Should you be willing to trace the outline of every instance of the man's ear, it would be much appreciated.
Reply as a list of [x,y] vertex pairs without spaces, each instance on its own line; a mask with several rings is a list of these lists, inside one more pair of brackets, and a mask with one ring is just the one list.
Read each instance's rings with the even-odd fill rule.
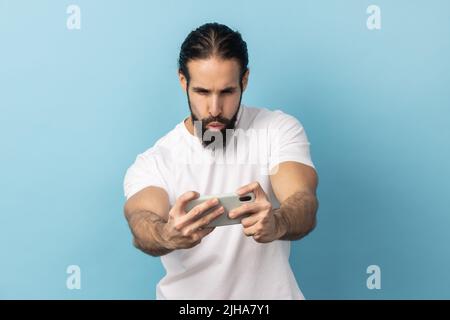
[[246,91],[245,90],[248,84],[249,74],[250,70],[248,68],[247,70],[244,74],[242,80],[242,91]]
[[180,84],[182,88],[186,93],[187,90],[187,79],[183,73],[179,70],[178,73]]

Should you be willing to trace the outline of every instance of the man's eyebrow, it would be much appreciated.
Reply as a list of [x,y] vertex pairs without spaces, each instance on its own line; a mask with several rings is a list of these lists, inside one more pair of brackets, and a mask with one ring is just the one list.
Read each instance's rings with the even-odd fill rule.
[[237,89],[237,87],[235,86],[229,86],[225,88],[220,91],[233,91]]
[[[206,88],[200,87],[194,87],[191,89],[195,92],[211,92],[211,90]],[[220,92],[231,92],[236,90],[238,88],[235,86],[229,86],[222,89],[221,88]]]
[[193,87],[192,90],[198,92],[208,92],[211,90],[201,87]]

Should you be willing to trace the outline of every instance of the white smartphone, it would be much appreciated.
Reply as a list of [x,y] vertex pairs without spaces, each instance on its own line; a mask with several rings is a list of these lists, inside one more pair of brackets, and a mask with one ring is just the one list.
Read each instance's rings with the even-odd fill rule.
[[212,195],[202,196],[194,200],[192,200],[185,206],[185,211],[188,212],[197,205],[203,202],[212,198],[216,198],[219,200],[219,204],[207,210],[201,214],[199,218],[203,217],[208,214],[215,210],[217,207],[222,206],[224,207],[224,213],[207,225],[207,227],[213,227],[231,225],[235,224],[239,224],[241,220],[249,215],[242,216],[236,219],[230,219],[228,215],[230,211],[246,203],[253,202],[255,201],[255,196],[253,192],[248,193],[240,196],[234,193],[223,194],[217,195]]

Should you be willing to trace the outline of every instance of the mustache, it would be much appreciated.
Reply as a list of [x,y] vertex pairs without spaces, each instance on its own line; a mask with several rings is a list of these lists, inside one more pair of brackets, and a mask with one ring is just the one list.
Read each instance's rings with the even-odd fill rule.
[[203,125],[206,126],[211,123],[216,122],[218,122],[225,125],[226,126],[230,124],[231,120],[221,116],[216,116],[218,117],[210,117],[202,120]]

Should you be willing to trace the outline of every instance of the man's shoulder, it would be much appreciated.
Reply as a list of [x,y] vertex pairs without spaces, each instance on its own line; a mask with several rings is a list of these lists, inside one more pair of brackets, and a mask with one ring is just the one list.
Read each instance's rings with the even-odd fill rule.
[[274,127],[281,125],[286,122],[300,122],[297,118],[290,114],[280,109],[276,109],[272,110],[268,108],[264,107],[246,107],[248,114],[248,119],[251,119],[252,126],[263,127],[267,128]]
[[142,155],[148,157],[158,157],[165,158],[169,157],[174,149],[181,144],[182,135],[180,132],[180,124],[177,124],[174,128],[161,137],[150,147],[143,152]]

